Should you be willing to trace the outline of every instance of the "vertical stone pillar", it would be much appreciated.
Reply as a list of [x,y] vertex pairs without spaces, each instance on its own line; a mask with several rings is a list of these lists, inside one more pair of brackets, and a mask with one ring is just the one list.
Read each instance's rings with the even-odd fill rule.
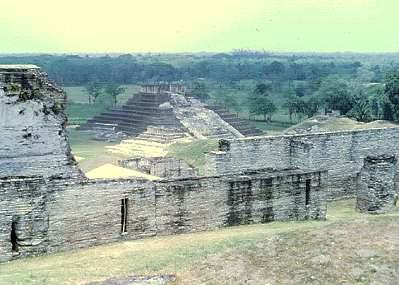
[[364,165],[360,173],[357,194],[357,209],[365,213],[383,213],[391,210],[396,207],[397,197],[398,194],[396,181],[397,171],[397,160],[395,156],[389,155],[383,155],[379,156],[369,156],[364,159]]

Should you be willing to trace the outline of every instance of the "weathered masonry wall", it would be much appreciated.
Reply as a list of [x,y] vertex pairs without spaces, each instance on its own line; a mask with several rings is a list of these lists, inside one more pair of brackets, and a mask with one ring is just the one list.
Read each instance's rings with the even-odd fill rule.
[[391,210],[396,207],[397,197],[398,197],[397,180],[397,159],[393,156],[367,156],[364,161],[364,166],[361,171],[359,177],[359,185],[357,193],[357,207],[361,212],[372,213],[383,213]]
[[47,80],[46,74],[42,73],[36,66],[0,66],[0,132],[1,136],[0,145],[0,177],[17,176],[53,176],[72,177],[81,175],[71,155],[65,129],[66,117],[63,111],[62,101],[66,98],[61,90],[55,87]]
[[161,177],[170,177],[168,178],[177,177],[190,177],[197,176],[197,170],[188,164],[184,161],[176,158],[170,157],[156,157],[152,158],[135,158],[122,160],[118,161],[118,164],[123,167],[132,169],[144,172],[154,176]]
[[[48,252],[86,246],[127,239],[136,239],[151,236],[193,232],[243,224],[260,223],[283,220],[326,219],[326,172],[290,170],[284,172],[262,171],[245,175],[186,178],[153,182],[142,180],[97,180],[55,179],[48,181],[37,178],[9,180],[0,182],[1,196],[7,198],[0,201],[0,262],[34,253]],[[121,205],[126,202],[124,215]],[[17,238],[12,238],[12,231]],[[121,229],[124,223],[125,232]],[[13,249],[13,242],[17,247]]]
[[26,177],[21,177],[5,180],[0,178],[0,262],[12,259],[14,257],[21,257],[37,253],[46,252],[48,245],[48,230],[47,189],[45,182],[42,178]]
[[[53,180],[50,185],[54,190],[48,204],[48,212],[50,219],[50,224],[48,233],[49,245],[49,251],[55,251],[61,249],[69,249],[79,247],[85,247],[91,245],[114,241],[126,238],[140,238],[149,235],[154,235],[153,230],[153,217],[155,210],[154,190],[150,182],[143,180],[90,180],[86,181],[66,180]],[[141,228],[131,228],[129,236],[121,233],[121,200],[128,197],[128,225],[134,226],[136,220],[141,221]]]
[[328,170],[328,175],[330,198],[353,196],[357,186],[357,176],[363,165],[364,158],[369,155],[376,155],[389,154],[399,156],[399,128],[387,128],[383,129],[373,129],[312,134],[263,137],[221,141],[221,151],[207,154],[207,174],[215,174],[238,173],[244,170],[271,167],[282,169],[294,167]]
[[287,172],[264,173],[245,175],[214,177],[195,179],[163,181],[157,183],[155,192],[156,206],[156,218],[157,234],[173,234],[212,229],[221,227],[255,223],[265,223],[270,221],[316,219],[325,219],[326,211],[326,172],[315,172],[285,171]]

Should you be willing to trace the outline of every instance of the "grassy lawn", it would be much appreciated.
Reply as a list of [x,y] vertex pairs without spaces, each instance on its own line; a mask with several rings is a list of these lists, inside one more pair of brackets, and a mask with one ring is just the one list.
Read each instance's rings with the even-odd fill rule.
[[88,158],[93,158],[104,153],[105,151],[105,146],[111,145],[110,143],[101,141],[97,141],[92,139],[92,134],[85,132],[79,131],[72,129],[68,129],[69,143],[70,143],[73,154],[83,157]]
[[80,168],[85,172],[87,172],[93,169],[101,166],[108,163],[116,163],[117,160],[123,157],[114,154],[110,154],[106,149],[106,145],[107,146],[115,145],[108,142],[93,140],[91,134],[87,132],[78,131],[74,129],[68,129],[69,140],[73,155],[82,159],[78,163]]
[[[89,103],[88,99],[88,95],[87,91],[84,86],[75,86],[73,87],[64,87],[62,88],[66,91],[67,97],[69,102],[74,103],[87,104]],[[117,97],[118,101],[118,104],[122,104],[125,102],[139,90],[139,86],[137,85],[121,85],[121,87],[125,88],[125,92],[121,94]],[[102,100],[101,96],[105,94],[101,94],[98,100]]]
[[88,105],[90,104],[74,103],[67,103],[66,106],[65,111],[67,115],[68,119],[68,123],[71,125],[77,124],[81,124],[85,122],[89,119],[96,115],[97,115],[107,110],[109,108],[105,105],[99,104],[94,104]]
[[220,230],[173,236],[155,237],[142,240],[122,242],[14,261],[0,265],[0,284],[83,284],[90,282],[131,275],[165,273],[178,275],[179,284],[237,284],[238,279],[249,284],[265,284],[266,280],[274,284],[368,284],[368,281],[377,280],[377,284],[396,284],[389,281],[399,276],[398,268],[393,268],[398,261],[399,245],[397,238],[399,232],[398,211],[390,214],[375,216],[360,214],[353,210],[354,200],[330,203],[328,221],[282,222],[226,228]]
[[213,140],[209,139],[207,140],[196,140],[192,142],[186,143],[176,143],[170,146],[167,156],[174,157],[181,159],[185,161],[191,165],[199,169],[200,173],[203,173],[203,168],[205,164],[205,153],[212,151],[218,150],[218,140]]
[[[108,95],[102,93],[98,98],[95,104],[89,104],[88,98],[88,94],[84,86],[77,86],[75,87],[64,87],[65,92],[66,91],[68,102],[66,105],[66,111],[68,118],[70,124],[79,124],[84,123],[88,119],[109,109],[113,107],[112,103]],[[139,86],[135,85],[121,85],[125,88],[125,92],[121,94],[117,97],[118,103],[119,105],[123,104],[139,90]]]

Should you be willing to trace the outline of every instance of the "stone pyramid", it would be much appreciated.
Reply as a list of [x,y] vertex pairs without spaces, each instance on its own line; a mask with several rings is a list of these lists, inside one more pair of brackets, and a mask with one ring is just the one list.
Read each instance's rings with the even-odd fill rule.
[[237,138],[247,136],[252,136],[261,135],[262,131],[253,127],[233,114],[229,113],[226,109],[215,105],[208,105],[189,95],[185,87],[180,84],[159,83],[143,85],[138,93],[133,96],[122,106],[103,113],[90,119],[84,124],[80,126],[80,130],[93,130],[99,132],[122,132],[131,137],[155,142],[166,143],[176,139],[187,137],[187,136],[201,139],[208,138]]

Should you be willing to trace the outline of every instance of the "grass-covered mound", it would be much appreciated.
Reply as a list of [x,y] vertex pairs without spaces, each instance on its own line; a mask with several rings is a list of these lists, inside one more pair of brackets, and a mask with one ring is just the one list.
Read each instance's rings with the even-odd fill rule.
[[356,129],[379,128],[393,127],[397,127],[398,125],[392,122],[380,120],[370,122],[366,123],[360,122],[347,117],[337,117],[321,115],[317,115],[301,122],[285,130],[284,133],[290,134],[293,133],[312,133],[332,131],[354,130]]

